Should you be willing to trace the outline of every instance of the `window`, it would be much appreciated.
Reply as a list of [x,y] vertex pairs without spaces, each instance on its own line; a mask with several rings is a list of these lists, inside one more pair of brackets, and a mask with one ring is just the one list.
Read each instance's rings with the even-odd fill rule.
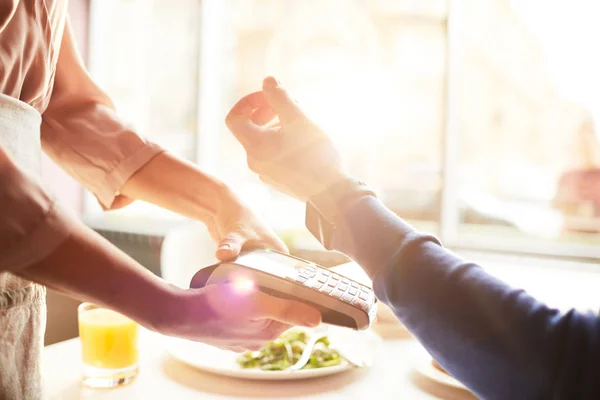
[[[91,69],[98,82],[110,93],[125,118],[136,123],[140,132],[222,178],[281,232],[303,226],[303,206],[262,185],[246,167],[244,152],[222,122],[228,110],[241,96],[259,89],[263,76],[275,74],[297,98],[309,114],[326,129],[340,148],[351,171],[376,188],[389,208],[420,228],[439,234],[446,245],[546,254],[593,257],[600,256],[592,245],[600,243],[597,201],[591,189],[600,177],[598,145],[594,126],[593,87],[587,85],[594,69],[563,61],[565,51],[573,59],[586,56],[563,43],[590,39],[586,30],[563,18],[566,1],[546,5],[540,1],[478,0],[314,0],[292,1],[266,0],[93,0],[92,14]],[[159,213],[156,209],[140,203],[120,213]],[[549,28],[559,21],[569,26],[569,41]],[[593,14],[583,4],[569,8],[581,19]]]
[[[405,10],[388,2],[350,2],[343,0],[313,0],[299,2],[255,1],[239,0],[219,3],[227,10],[221,22],[230,46],[223,56],[222,65],[228,65],[220,90],[224,95],[224,107],[217,113],[220,124],[217,170],[219,175],[248,197],[255,193],[254,207],[266,206],[263,213],[271,215],[271,222],[281,228],[302,226],[303,210],[301,205],[265,188],[247,169],[243,151],[222,123],[222,116],[241,96],[258,89],[263,76],[273,74],[285,84],[311,116],[323,126],[340,148],[351,170],[380,190],[397,211],[410,218],[426,221],[434,228],[440,185],[441,140],[443,124],[443,95],[445,75],[444,54],[444,17],[436,13],[439,2],[431,2],[431,8],[420,6],[413,11],[408,3]],[[417,67],[426,61],[427,69]],[[390,147],[389,143],[404,144]]]
[[[174,2],[166,0],[92,0],[90,10],[91,17],[90,26],[89,60],[90,70],[96,82],[110,94],[120,115],[135,126],[136,130],[175,154],[194,161],[198,127],[198,117],[200,45],[200,2],[196,0],[178,0]],[[173,215],[139,201],[121,212],[132,214]],[[85,212],[89,214],[102,212],[94,197],[87,194],[85,201]]]
[[[557,2],[548,9],[539,1],[497,1],[481,2],[456,10],[459,27],[455,32],[461,48],[453,54],[457,87],[451,98],[456,104],[455,146],[455,162],[451,169],[456,221],[451,242],[457,245],[505,250],[588,257],[597,257],[600,253],[592,245],[600,244],[600,228],[594,191],[598,162],[597,158],[598,144],[594,126],[594,102],[566,90],[565,83],[574,84],[589,97],[591,75],[577,81],[578,65],[591,57],[583,51],[578,54],[570,54],[572,65],[564,66],[565,49],[556,42],[588,37],[580,32],[566,38],[569,27],[585,21],[581,10],[569,8],[569,14],[578,16],[570,22],[557,10],[567,2]],[[564,24],[562,37],[548,39],[539,24]],[[557,60],[565,67],[563,71],[556,71]]]

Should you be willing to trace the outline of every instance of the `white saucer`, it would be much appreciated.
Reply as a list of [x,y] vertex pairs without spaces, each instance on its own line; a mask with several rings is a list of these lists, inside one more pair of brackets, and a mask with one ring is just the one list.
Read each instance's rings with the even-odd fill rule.
[[445,373],[433,366],[431,357],[426,353],[420,352],[418,357],[415,357],[414,366],[415,371],[424,377],[438,384],[445,386],[468,391],[468,388],[460,382],[448,374]]

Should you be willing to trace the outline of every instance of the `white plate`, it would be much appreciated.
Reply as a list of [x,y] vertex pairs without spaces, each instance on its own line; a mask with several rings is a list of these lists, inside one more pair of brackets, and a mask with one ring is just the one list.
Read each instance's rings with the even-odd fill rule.
[[426,378],[438,384],[468,391],[468,389],[460,382],[451,376],[434,367],[432,363],[432,358],[425,352],[419,354],[419,357],[415,358],[414,370]]
[[[328,367],[295,371],[265,371],[258,369],[243,369],[235,362],[239,354],[223,350],[201,343],[173,338],[167,338],[167,350],[171,356],[188,365],[198,369],[216,374],[243,379],[262,380],[284,380],[307,379],[337,374],[351,369],[356,368],[344,359],[340,365]],[[369,347],[381,339],[372,332],[357,332],[331,327],[328,333],[332,348],[340,348],[343,354],[345,348],[359,348],[357,341],[361,336],[366,339],[359,342]],[[361,357],[366,354],[362,352]]]

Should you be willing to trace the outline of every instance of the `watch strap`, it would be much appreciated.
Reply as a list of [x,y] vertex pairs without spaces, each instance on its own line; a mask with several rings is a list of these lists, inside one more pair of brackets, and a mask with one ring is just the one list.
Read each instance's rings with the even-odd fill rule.
[[306,210],[305,223],[306,227],[313,236],[328,250],[333,250],[333,237],[334,225],[325,219],[315,207],[309,202],[306,204]]
[[361,198],[369,195],[376,196],[375,192],[359,179],[351,178],[346,178],[335,183],[327,189],[311,197],[309,201],[319,212],[321,215],[331,223],[335,222],[339,214],[343,212],[346,204],[358,198]]
[[322,192],[310,198],[307,203],[306,212],[306,226],[316,239],[320,241],[326,249],[333,250],[333,240],[335,228],[335,224],[340,214],[342,214],[350,204],[361,198],[368,196],[376,196],[375,192],[363,182],[357,179],[351,178],[347,178],[337,182]]

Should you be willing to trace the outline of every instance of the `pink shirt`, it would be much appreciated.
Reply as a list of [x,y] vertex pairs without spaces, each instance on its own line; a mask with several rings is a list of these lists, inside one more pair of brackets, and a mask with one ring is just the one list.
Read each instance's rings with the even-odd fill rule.
[[[0,92],[24,102],[42,113],[41,136],[42,148],[54,161],[95,194],[105,210],[120,207],[132,201],[119,195],[120,188],[138,170],[163,149],[143,139],[129,128],[116,116],[113,105],[105,93],[90,79],[76,50],[67,18],[67,0],[0,0]],[[18,167],[0,155],[0,270],[15,270],[44,258],[61,243],[57,238],[68,236],[68,224],[51,197]]]

